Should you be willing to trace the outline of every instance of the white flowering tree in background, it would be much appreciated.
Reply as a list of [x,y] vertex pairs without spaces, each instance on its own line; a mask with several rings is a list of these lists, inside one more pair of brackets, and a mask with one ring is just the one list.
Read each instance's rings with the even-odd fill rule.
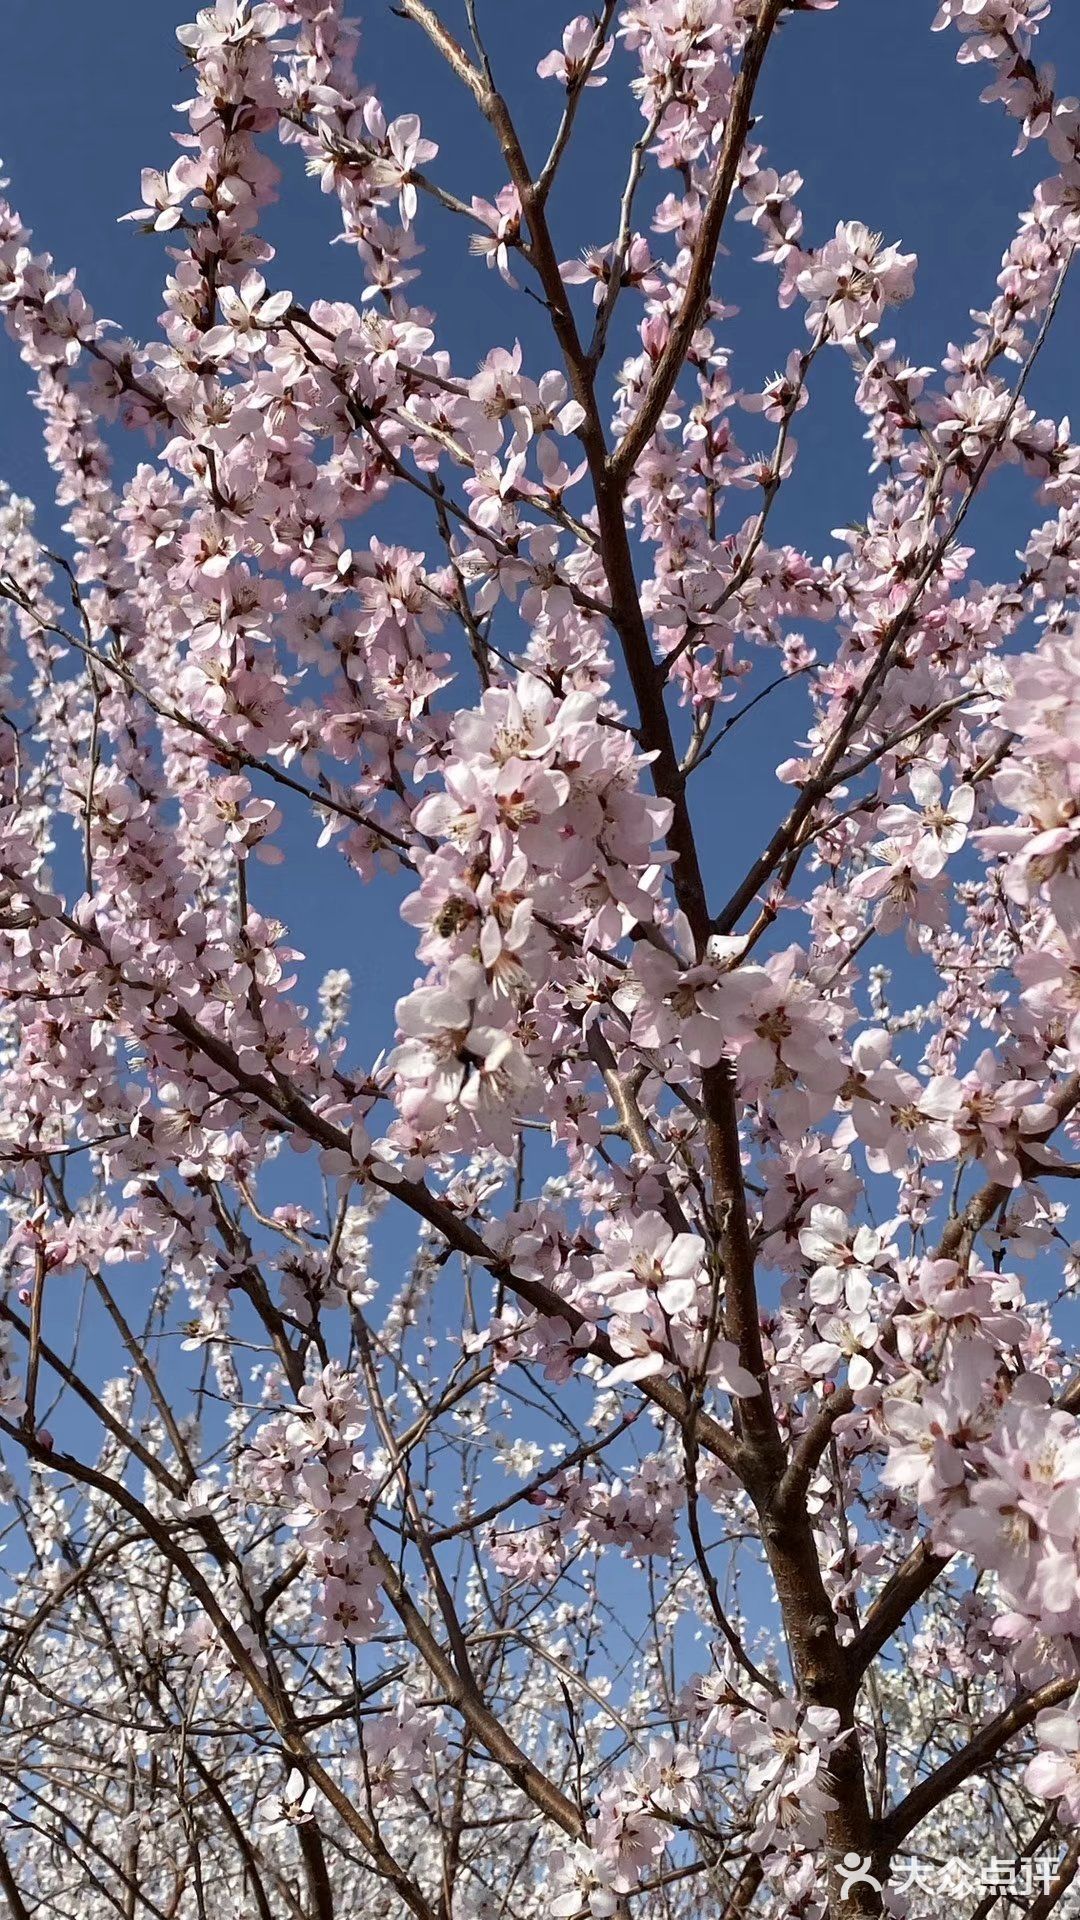
[[[180,30],[192,91],[178,160],[145,174],[137,224],[162,236],[167,278],[160,336],[143,346],[106,327],[5,201],[0,208],[0,308],[34,381],[61,513],[56,537],[11,493],[0,504],[5,650],[0,759],[3,1566],[0,1893],[12,1920],[526,1920],[1068,1913],[1080,1854],[1080,1379],[1069,1353],[1080,1264],[1067,1220],[1080,1143],[1080,447],[1026,397],[1080,234],[1080,109],[1032,59],[1046,0],[946,0],[936,21],[1045,163],[989,300],[937,369],[911,366],[882,323],[914,290],[915,259],[854,221],[809,233],[788,159],[761,146],[754,93],[777,33],[814,36],[825,0],[615,0],[557,26],[538,74],[551,145],[524,142],[473,9],[398,0],[414,41],[493,137],[475,195],[410,113],[388,120],[337,0],[223,1]],[[864,518],[823,557],[776,543],[801,412],[826,355],[845,364],[872,455]],[[357,299],[301,303],[279,281],[259,220],[279,189],[336,201]],[[750,221],[761,264],[750,297],[790,308],[790,359],[763,388],[737,389],[716,262],[727,222]],[[552,187],[584,165],[597,88],[629,90],[625,188],[583,259],[559,242]],[[461,235],[460,298],[492,293],[492,346],[478,372],[456,365],[429,302],[421,240],[430,222]],[[767,697],[798,717],[777,769],[775,831],[750,818],[730,729]],[[402,912],[415,958],[382,1036],[350,1015],[350,967]],[[970,503],[1008,465],[1028,484],[1030,532],[1018,561],[964,544]],[[299,871],[324,890],[319,947],[335,949],[315,1007],[286,916]]]

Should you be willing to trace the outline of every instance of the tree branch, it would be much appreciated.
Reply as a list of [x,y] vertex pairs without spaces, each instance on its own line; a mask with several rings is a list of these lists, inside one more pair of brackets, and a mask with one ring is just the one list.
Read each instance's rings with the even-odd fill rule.
[[764,0],[748,37],[733,88],[713,182],[695,245],[681,306],[635,418],[609,460],[610,473],[620,492],[624,490],[640,454],[652,435],[684,365],[692,340],[707,305],[718,246],[749,127],[754,93],[770,39],[788,0]]
[[1015,1735],[1029,1726],[1040,1712],[1070,1697],[1077,1687],[1076,1675],[1048,1683],[1035,1691],[1021,1695],[1002,1711],[945,1763],[910,1791],[904,1800],[885,1815],[878,1828],[878,1843],[887,1855],[895,1851],[915,1828],[945,1799],[986,1766]]

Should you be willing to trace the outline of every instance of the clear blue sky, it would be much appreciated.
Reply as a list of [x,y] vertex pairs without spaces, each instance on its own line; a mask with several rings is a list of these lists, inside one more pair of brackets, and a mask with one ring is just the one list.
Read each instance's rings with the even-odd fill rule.
[[[903,351],[931,365],[971,328],[967,311],[992,299],[999,259],[1035,181],[1049,170],[1043,147],[1012,159],[1014,127],[998,107],[977,100],[990,70],[956,65],[956,32],[930,34],[936,0],[842,0],[833,13],[792,17],[770,51],[760,95],[761,134],[774,164],[802,170],[807,236],[822,239],[840,218],[860,218],[920,256],[916,299],[891,319]],[[0,81],[0,149],[15,204],[60,265],[74,264],[94,308],[142,338],[154,331],[168,240],[116,222],[137,200],[140,167],[168,165],[188,81],[173,30],[195,12],[191,0],[4,0],[4,63]],[[415,109],[442,149],[432,171],[459,193],[493,196],[506,178],[486,129],[417,30],[393,15],[388,0],[353,7],[365,22],[360,71],[380,88],[389,114]],[[258,879],[310,957],[312,985],[325,965],[349,962],[368,1010],[359,1046],[385,1042],[388,1004],[414,970],[387,894],[379,900],[380,942],[341,940],[346,924],[370,933],[374,896],[356,900],[357,919],[325,906],[359,893],[332,852]],[[774,536],[826,551],[832,527],[864,517],[869,496],[865,452],[845,357],[834,351],[817,363],[812,406],[797,418],[800,465],[774,516]],[[429,248],[419,293],[440,315],[440,336],[468,372],[490,345],[522,340],[539,353],[543,314],[464,253],[460,225],[437,217],[420,228]],[[610,238],[627,145],[640,125],[618,79],[626,57],[616,54],[607,87],[590,95],[553,217],[562,256]],[[333,206],[304,178],[291,148],[281,198],[265,225],[279,251],[270,276],[302,297],[356,297],[360,280],[352,250],[328,244],[337,229]],[[558,87],[534,79],[535,60],[558,40],[571,0],[480,0],[500,82],[516,106],[527,147],[544,147],[560,102]],[[741,309],[729,328],[735,383],[753,387],[805,338],[800,313],[778,311],[773,270],[749,266],[750,230],[729,223],[730,257],[721,263],[717,290]],[[760,809],[763,831],[785,802],[771,775],[805,714],[802,688],[796,685],[734,735],[722,779],[744,822],[748,805]],[[0,475],[45,502],[50,486],[22,366],[0,343]],[[1006,473],[970,520],[981,578],[1006,577],[1031,519],[1027,484]],[[1030,393],[1039,410],[1063,412],[1074,381],[1080,290],[1072,287]],[[1080,6],[1059,0],[1037,50],[1057,66],[1061,92],[1080,92]],[[406,541],[424,538],[412,500],[397,496],[374,530]],[[727,876],[732,835],[704,836],[718,895]],[[772,431],[741,415],[736,426],[747,449],[765,445]],[[146,443],[129,435],[124,459],[146,458]],[[732,500],[732,526],[749,510],[748,495]],[[462,0],[444,0],[444,15],[457,26]],[[555,348],[544,346],[538,369],[555,363]]]

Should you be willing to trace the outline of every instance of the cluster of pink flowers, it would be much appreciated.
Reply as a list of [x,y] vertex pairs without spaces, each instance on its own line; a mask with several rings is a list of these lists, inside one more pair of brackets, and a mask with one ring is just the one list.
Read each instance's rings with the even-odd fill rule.
[[709,1337],[715,1279],[710,1280],[705,1242],[694,1233],[674,1233],[657,1212],[642,1212],[629,1224],[611,1223],[610,1230],[599,1229],[600,1250],[588,1288],[611,1309],[610,1334],[620,1362],[608,1377],[610,1383],[643,1378],[670,1367],[672,1355],[686,1370],[703,1372],[719,1388],[738,1397],[758,1394],[758,1383],[739,1361],[738,1348],[733,1342]]
[[647,1869],[661,1858],[679,1821],[693,1815],[700,1804],[699,1761],[690,1748],[669,1738],[652,1740],[639,1765],[620,1771],[602,1790],[598,1814],[591,1825],[588,1840],[554,1850],[550,1861],[551,1887],[549,1911],[560,1919],[585,1912],[601,1920],[619,1912],[620,1896],[634,1891]]
[[[397,1004],[402,1041],[390,1059],[398,1081],[402,1126],[392,1137],[411,1152],[467,1146],[474,1139],[511,1151],[513,1121],[538,1109],[537,1069],[549,1062],[564,1033],[554,993],[548,1019],[536,1020],[560,959],[545,922],[556,915],[591,947],[615,946],[632,923],[653,917],[658,876],[653,847],[671,816],[669,807],[640,791],[640,757],[624,730],[600,724],[595,697],[582,691],[558,701],[542,681],[524,675],[513,688],[488,690],[479,708],[455,716],[443,785],[420,804],[413,825],[433,849],[416,859],[422,885],[406,906],[407,918],[423,929],[420,952],[433,963],[428,981]],[[531,884],[536,871],[549,875],[547,886]],[[567,913],[567,889],[576,903]]]
[[251,1489],[262,1501],[287,1515],[318,1587],[315,1599],[318,1638],[331,1644],[363,1642],[371,1637],[381,1621],[379,1578],[372,1561],[368,1509],[376,1484],[373,1467],[358,1445],[366,1425],[365,1408],[353,1382],[337,1363],[330,1363],[310,1385],[300,1389],[297,1407],[264,1423],[248,1453],[246,1472]]

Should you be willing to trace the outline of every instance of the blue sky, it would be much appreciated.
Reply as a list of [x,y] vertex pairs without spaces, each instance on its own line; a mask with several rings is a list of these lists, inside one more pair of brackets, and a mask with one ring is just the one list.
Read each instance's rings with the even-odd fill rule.
[[[777,168],[799,167],[808,238],[822,240],[840,218],[859,218],[919,256],[916,299],[889,319],[908,358],[933,366],[993,296],[999,261],[1035,182],[1049,170],[1044,148],[1013,159],[1014,126],[997,106],[978,102],[989,68],[956,65],[957,34],[929,32],[936,0],[843,0],[833,12],[791,17],[770,49],[759,97],[759,134]],[[118,217],[139,202],[139,168],[169,165],[189,81],[174,29],[194,11],[190,0],[96,0],[93,6],[5,0],[5,61],[0,79],[0,150],[14,203],[60,266],[74,265],[94,309],[141,338],[154,334],[169,237],[143,234]],[[258,905],[283,917],[307,958],[302,984],[310,999],[326,966],[347,964],[355,977],[355,1054],[369,1057],[389,1040],[391,1005],[416,974],[410,933],[396,918],[402,888],[361,889],[332,848],[316,856],[300,813],[286,825],[286,847],[303,857],[252,874]],[[378,87],[389,114],[415,109],[441,152],[431,171],[458,194],[494,197],[506,176],[491,134],[421,34],[381,0],[355,8],[364,21],[360,73]],[[816,558],[835,545],[830,530],[865,515],[871,483],[845,355],[830,351],[813,368],[811,406],[796,419],[800,461],[776,508],[770,537],[804,543]],[[747,862],[747,828],[763,839],[789,798],[772,773],[803,729],[806,693],[798,682],[758,709],[715,758],[700,798],[704,862],[718,901]],[[490,346],[521,338],[534,372],[557,363],[540,306],[505,287],[465,250],[462,223],[422,206],[423,274],[413,292],[438,312],[440,337],[468,373]],[[608,67],[609,85],[588,95],[551,215],[561,256],[610,239],[629,146],[641,124],[621,79],[630,65],[620,49]],[[281,197],[264,224],[279,254],[268,275],[301,297],[357,298],[361,280],[353,251],[335,244],[335,205],[304,178],[295,149],[286,149]],[[536,60],[558,40],[570,0],[480,0],[495,67],[531,155],[543,155],[560,108],[560,88],[535,78]],[[751,265],[752,230],[729,220],[716,291],[740,310],[726,328],[735,384],[753,388],[806,339],[800,312],[778,310],[774,270]],[[0,341],[0,475],[47,506],[51,486],[24,371],[11,345]],[[1029,488],[1016,474],[1003,473],[969,520],[979,578],[1009,577],[1015,549],[1033,522]],[[1074,375],[1080,284],[1072,285],[1029,393],[1039,410],[1063,412]],[[1056,63],[1061,92],[1080,90],[1080,8],[1061,0],[1039,42],[1039,55]],[[425,505],[402,488],[363,527],[391,539],[426,542]],[[772,430],[741,414],[735,428],[748,452],[771,443]],[[117,448],[120,472],[148,456],[145,440],[129,434]],[[737,492],[729,508],[732,528],[750,511],[750,496]],[[462,0],[444,0],[443,15],[464,33]]]
[[[991,300],[999,259],[1035,181],[1048,170],[1043,148],[1013,160],[1013,126],[999,108],[977,100],[990,69],[956,66],[957,34],[929,32],[936,0],[845,0],[831,13],[790,18],[770,52],[759,97],[761,134],[774,165],[802,170],[807,234],[821,240],[840,218],[856,217],[919,255],[916,299],[892,318],[902,352],[930,366],[970,330],[968,311]],[[194,11],[190,0],[96,0],[92,7],[5,0],[6,60],[0,82],[0,149],[15,204],[60,265],[74,264],[94,308],[142,338],[154,332],[167,241],[116,221],[139,200],[139,169],[173,159],[174,103],[189,87],[173,30]],[[420,33],[378,0],[355,9],[363,18],[362,76],[375,82],[390,113],[415,109],[442,150],[432,170],[452,190],[491,197],[506,180],[492,137]],[[814,369],[811,407],[797,417],[800,464],[774,515],[773,536],[826,552],[832,528],[865,516],[870,484],[846,358],[833,350]],[[437,213],[419,228],[427,249],[416,293],[439,314],[440,339],[469,372],[489,346],[521,338],[537,370],[556,363],[538,306],[508,291],[464,250],[461,224]],[[640,124],[618,76],[629,64],[620,52],[609,66],[610,85],[589,95],[552,215],[561,255],[610,238],[627,149]],[[295,150],[288,150],[281,201],[264,224],[279,253],[270,277],[302,297],[356,297],[360,277],[352,250],[330,244],[338,229],[333,206],[302,175]],[[535,80],[535,61],[557,40],[570,6],[543,0],[489,0],[481,10],[501,84],[515,108],[527,149],[542,153],[559,109],[559,88]],[[805,336],[800,313],[778,311],[773,269],[751,266],[751,230],[729,221],[716,288],[741,310],[727,328],[736,385],[759,384]],[[768,822],[786,799],[771,775],[806,711],[798,685],[767,705],[733,738],[724,763],[743,803],[749,792]],[[22,369],[12,350],[0,353],[0,471],[17,489],[47,500],[49,483]],[[1006,473],[968,522],[979,548],[978,576],[1007,576],[1015,548],[1031,523],[1027,485]],[[1072,287],[1030,393],[1040,410],[1063,411],[1080,311],[1079,285]],[[1080,90],[1080,8],[1059,2],[1038,47],[1057,66],[1062,92]],[[367,529],[392,538],[423,540],[416,503],[399,496]],[[772,429],[740,415],[736,427],[748,452],[770,443]],[[718,895],[730,873],[723,847],[705,848]],[[749,511],[749,496],[734,496],[731,526]],[[146,444],[131,437],[123,459],[146,458]],[[446,0],[443,13],[456,26],[460,0]]]
[[[1036,180],[1049,170],[1042,147],[1013,159],[1013,123],[977,98],[990,69],[956,66],[957,34],[929,32],[936,0],[843,0],[833,12],[791,17],[771,47],[759,96],[760,134],[776,167],[801,169],[807,236],[821,240],[840,218],[858,217],[919,256],[916,299],[889,319],[907,357],[931,365],[970,330],[969,309],[990,301],[1000,258]],[[96,0],[93,6],[5,0],[5,61],[0,79],[0,149],[14,202],[60,266],[75,265],[94,308],[142,338],[154,333],[168,241],[117,220],[139,200],[139,168],[170,163],[188,79],[174,30],[193,10],[190,0]],[[306,857],[255,875],[260,904],[285,918],[308,957],[304,986],[310,992],[327,965],[349,964],[358,989],[357,1052],[386,1044],[391,1003],[415,970],[392,889],[360,890],[331,849],[314,857],[307,828],[297,819],[286,836]],[[493,197],[506,178],[491,135],[420,33],[377,0],[362,15],[361,75],[378,86],[389,114],[416,109],[441,151],[431,170],[455,192]],[[865,516],[870,483],[846,357],[834,350],[816,362],[810,407],[798,416],[799,466],[779,500],[770,537],[806,544],[815,557],[835,546],[830,529]],[[540,306],[508,290],[465,250],[461,224],[437,212],[419,228],[427,249],[415,294],[438,311],[440,338],[469,372],[489,347],[521,338],[535,372],[557,363]],[[759,709],[714,759],[703,813],[703,856],[718,899],[746,862],[745,823],[759,815],[762,839],[789,797],[772,776],[805,720],[805,689],[796,683]],[[620,50],[609,66],[610,85],[589,94],[551,214],[562,257],[610,238],[629,145],[641,123],[620,79],[629,64]],[[264,224],[279,253],[269,276],[301,297],[357,297],[361,281],[353,251],[334,244],[335,207],[303,177],[295,149],[286,150],[281,199]],[[513,105],[527,150],[543,154],[560,107],[558,85],[535,80],[535,62],[557,40],[571,6],[543,0],[487,0],[480,8],[501,86]],[[805,338],[801,314],[778,310],[774,270],[750,265],[751,230],[729,221],[716,290],[740,311],[726,328],[736,385],[756,386]],[[0,475],[46,505],[51,491],[25,371],[6,342],[0,345]],[[1006,472],[969,518],[980,578],[1008,577],[1015,549],[1032,523],[1029,488]],[[1080,284],[1072,285],[1029,394],[1040,411],[1066,410],[1080,316]],[[1039,55],[1056,63],[1061,92],[1080,90],[1080,8],[1061,0],[1039,42]],[[402,489],[363,528],[393,539],[425,541],[424,506]],[[748,452],[771,443],[772,430],[743,414],[735,426]],[[142,438],[127,435],[117,454],[120,470],[148,455]],[[444,16],[464,32],[462,0],[445,0]],[[737,526],[750,507],[749,495],[735,494],[729,525]]]
[[[916,298],[889,320],[908,359],[931,366],[970,330],[969,309],[992,301],[997,266],[1034,184],[1049,168],[1043,147],[1013,158],[1014,127],[1000,109],[977,102],[991,69],[957,66],[958,35],[930,32],[935,0],[844,0],[834,12],[792,16],[772,46],[759,96],[759,132],[777,169],[799,168],[808,238],[824,238],[839,219],[862,219],[920,257]],[[0,74],[0,150],[14,203],[62,268],[74,264],[93,308],[143,339],[156,330],[168,238],[116,223],[137,202],[140,166],[169,164],[188,80],[174,30],[194,11],[191,0],[97,0],[93,7],[4,0],[7,60]],[[369,1058],[390,1040],[393,1001],[415,978],[414,945],[385,890],[377,906],[331,849],[316,855],[299,809],[283,836],[296,858],[251,876],[259,906],[280,915],[308,960],[301,979],[310,1002],[325,967],[346,964],[353,974],[356,1058]],[[441,149],[431,171],[458,194],[494,197],[506,177],[491,134],[420,33],[379,0],[364,7],[360,73],[377,85],[389,115],[414,108]],[[814,365],[811,406],[798,417],[799,468],[779,499],[771,538],[804,543],[817,557],[835,545],[829,530],[866,514],[871,483],[845,355],[830,350]],[[700,799],[702,857],[718,900],[748,862],[748,833],[763,840],[789,798],[772,774],[804,726],[806,692],[796,683],[757,710],[715,757]],[[421,206],[421,236],[428,248],[414,296],[431,304],[460,371],[470,372],[488,348],[521,338],[534,372],[556,364],[542,308],[505,287],[464,249],[461,222]],[[589,93],[551,214],[562,257],[611,237],[628,148],[641,126],[625,87],[626,55],[617,51],[606,86]],[[334,243],[334,206],[305,179],[295,150],[283,150],[281,199],[264,223],[278,255],[268,274],[303,298],[357,298],[357,255]],[[570,0],[482,0],[480,10],[499,78],[532,157],[545,154],[562,98],[556,84],[536,82],[536,62],[559,38]],[[773,269],[751,265],[751,229],[729,220],[716,290],[740,310],[726,328],[736,385],[754,387],[806,338],[800,314],[779,311]],[[47,505],[51,490],[25,373],[11,345],[0,341],[0,475]],[[1029,486],[1007,471],[969,519],[980,579],[1006,577],[1033,517]],[[1080,312],[1080,284],[1073,284],[1029,393],[1042,412],[1067,410]],[[1061,0],[1040,39],[1040,56],[1057,64],[1061,91],[1080,90],[1080,9]],[[402,489],[362,529],[395,541],[429,539],[423,504]],[[771,443],[774,431],[741,414],[735,428],[748,452]],[[149,453],[139,436],[124,436],[116,454],[120,472]],[[728,524],[736,527],[749,510],[749,494],[735,493]],[[464,32],[461,0],[443,0],[446,19]]]

